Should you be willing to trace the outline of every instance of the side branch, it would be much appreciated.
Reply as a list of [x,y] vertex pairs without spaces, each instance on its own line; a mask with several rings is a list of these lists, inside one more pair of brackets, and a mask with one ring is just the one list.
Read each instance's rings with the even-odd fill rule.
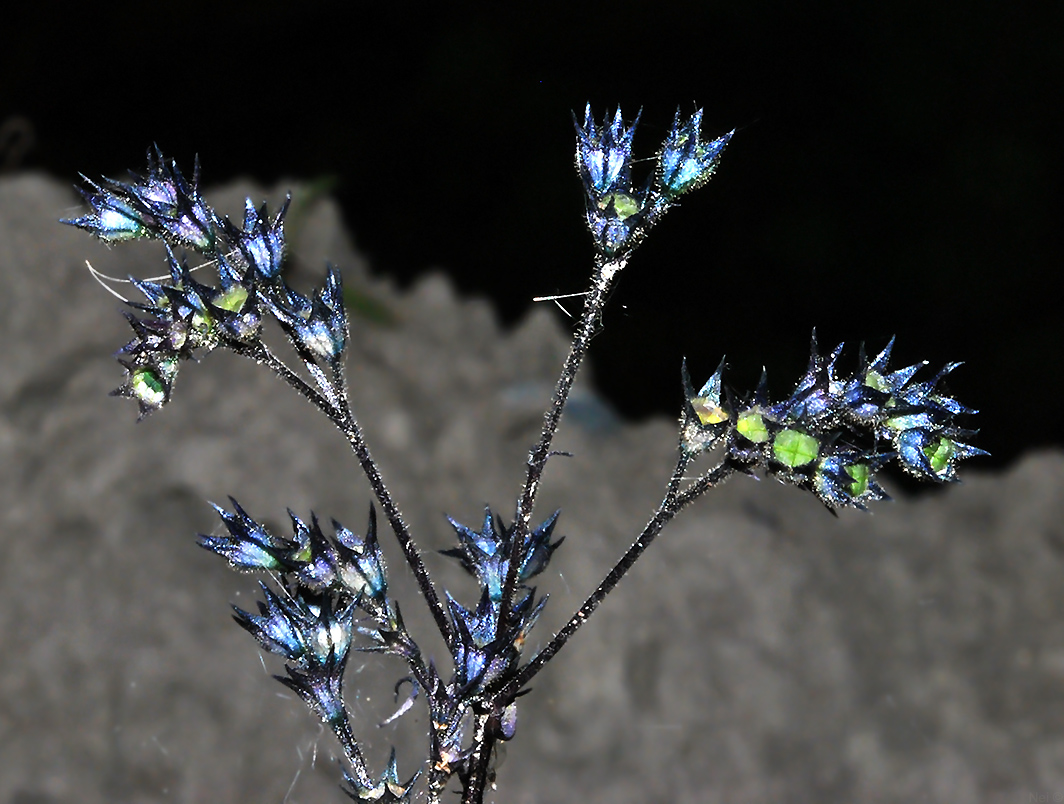
[[274,354],[265,344],[260,341],[248,344],[228,340],[225,345],[236,354],[250,359],[269,368],[281,379],[326,415],[332,422],[338,426],[343,417],[342,413],[321,394]]
[[390,494],[364,440],[361,430],[348,409],[343,431],[373,489],[376,496],[423,594],[440,632],[449,648],[453,647],[455,638],[452,624],[442,604],[401,513]]
[[727,479],[735,470],[728,462],[723,462],[707,472],[681,493],[676,491],[689,458],[682,454],[669,485],[668,492],[640,535],[566,624],[536,656],[531,659],[498,693],[495,700],[508,701],[530,682],[588,619],[634,564],[665,526],[687,505],[699,496]]
[[344,433],[366,476],[425,598],[440,631],[449,647],[453,645],[454,635],[453,628],[401,513],[390,493],[371,454],[348,402],[346,391],[339,397],[344,407],[340,408],[334,405],[277,357],[260,341],[253,346],[234,344],[233,351],[267,366],[279,377],[319,409]]

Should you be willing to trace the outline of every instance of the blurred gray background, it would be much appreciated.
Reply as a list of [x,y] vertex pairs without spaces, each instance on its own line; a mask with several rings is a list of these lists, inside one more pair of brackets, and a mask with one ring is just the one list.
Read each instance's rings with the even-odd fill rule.
[[[1032,802],[1064,798],[1064,502],[1064,455],[1033,451],[994,471],[966,465],[963,484],[832,518],[811,496],[769,481],[736,478],[680,516],[521,703],[518,731],[499,767],[498,802]],[[79,209],[68,184],[29,173],[0,180],[0,694],[0,803],[15,804],[341,802],[333,740],[269,673],[281,672],[229,618],[229,602],[251,608],[255,582],[195,546],[194,535],[217,527],[207,501],[234,495],[253,516],[282,527],[286,506],[364,528],[370,494],[342,440],[318,414],[265,371],[222,353],[183,368],[171,406],[138,424],[134,404],[106,396],[122,374],[109,355],[128,338],[118,303],[93,282],[83,261],[108,274],[148,276],[164,269],[161,248],[139,244],[111,250],[54,220]],[[349,366],[354,404],[388,480],[439,580],[469,604],[473,585],[434,551],[452,544],[444,514],[478,525],[486,503],[508,516],[567,338],[565,317],[541,304],[505,330],[489,302],[457,293],[443,274],[428,274],[403,291],[369,273],[333,201],[297,186],[292,226],[293,282],[307,287],[332,260],[375,313],[355,316]],[[664,416],[626,425],[587,384],[579,387],[556,446],[574,455],[552,461],[537,515],[563,508],[557,532],[568,536],[540,586],[552,595],[533,646],[564,621],[638,532],[657,500],[673,462],[675,422]],[[416,770],[426,725],[420,711],[382,730],[399,665],[355,656],[347,676],[352,706],[377,768],[396,743],[403,777]],[[426,652],[443,653],[410,590],[410,580],[385,531],[393,582]],[[207,198],[224,211],[238,211],[243,195],[277,200],[281,193],[245,183],[208,190]]]

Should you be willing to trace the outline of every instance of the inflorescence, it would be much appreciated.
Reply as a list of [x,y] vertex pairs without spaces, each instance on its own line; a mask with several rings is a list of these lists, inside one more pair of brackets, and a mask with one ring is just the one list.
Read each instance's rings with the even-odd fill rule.
[[[148,154],[148,174],[127,184],[108,179],[81,192],[93,213],[67,221],[111,244],[137,239],[159,239],[166,245],[170,269],[169,281],[130,280],[148,302],[126,302],[143,316],[125,313],[135,337],[119,351],[119,360],[126,370],[126,382],[113,393],[137,400],[142,418],[169,402],[181,363],[223,346],[245,354],[261,348],[262,319],[270,314],[282,327],[323,393],[334,403],[342,385],[339,380],[348,327],[339,272],[329,266],[324,286],[310,299],[288,287],[281,275],[286,252],[284,221],[288,200],[271,220],[265,205],[258,209],[248,198],[242,227],[216,214],[200,196],[198,161],[191,182],[156,149]],[[185,258],[176,258],[174,248],[191,249],[215,267],[217,285],[202,284],[194,278]]]
[[[199,544],[242,571],[265,570],[278,580],[279,592],[260,582],[263,598],[255,615],[234,606],[235,620],[267,651],[285,659],[287,675],[276,678],[296,693],[338,735],[355,771],[347,774],[348,794],[357,801],[406,801],[418,774],[399,785],[394,755],[383,776],[375,780],[366,772],[343,698],[343,674],[351,650],[388,654],[403,658],[412,672],[396,686],[410,685],[408,698],[385,724],[407,712],[424,691],[434,727],[432,737],[438,758],[436,775],[468,774],[463,765],[471,722],[471,701],[490,684],[516,668],[528,634],[542,610],[546,597],[536,600],[535,589],[522,585],[505,634],[498,631],[501,586],[514,529],[503,526],[498,516],[488,511],[479,533],[451,520],[460,545],[443,553],[456,559],[480,583],[480,603],[471,611],[448,595],[448,606],[457,637],[452,644],[453,674],[444,682],[433,663],[426,663],[403,621],[398,602],[389,596],[385,562],[378,542],[375,510],[371,508],[365,537],[357,535],[334,520],[328,536],[312,514],[309,525],[289,510],[293,533],[286,537],[274,535],[232,499],[233,512],[215,505],[228,535],[200,535]],[[522,583],[543,572],[561,539],[551,543],[557,512],[527,538],[520,551]],[[516,703],[510,702],[493,726],[501,740],[513,738],[516,725]]]
[[702,110],[698,110],[689,120],[682,121],[678,110],[671,131],[658,153],[656,167],[645,183],[633,188],[631,169],[633,140],[639,117],[626,129],[618,106],[611,122],[596,126],[588,103],[582,125],[574,119],[577,130],[576,167],[585,187],[587,223],[598,251],[604,258],[616,258],[630,253],[680,196],[705,184],[715,172],[723,148],[730,140],[735,130],[705,144],[700,141]]
[[938,388],[942,379],[961,364],[951,362],[927,382],[911,382],[926,361],[890,373],[886,370],[894,339],[870,362],[861,354],[858,370],[848,377],[836,377],[836,364],[844,348],[841,343],[826,358],[818,353],[814,334],[808,369],[789,398],[774,405],[768,401],[767,378],[764,371],[755,393],[744,399],[722,385],[723,363],[696,394],[684,365],[683,376],[686,402],[682,420],[682,448],[694,456],[721,446],[728,462],[741,472],[765,469],[780,479],[811,491],[831,510],[841,507],[866,508],[866,503],[888,498],[874,476],[882,466],[894,460],[908,473],[920,479],[939,482],[955,480],[958,460],[988,453],[961,441],[975,435],[975,431],[955,426],[954,417],[978,412],[962,405]]
[[[322,411],[348,438],[447,645],[451,667],[443,672],[423,656],[388,588],[387,569],[378,541],[376,507],[371,505],[364,536],[334,521],[325,530],[313,513],[307,523],[290,511],[291,534],[274,534],[231,499],[232,510],[216,506],[225,533],[199,536],[199,544],[240,571],[268,573],[256,614],[234,607],[234,619],[267,651],[284,659],[286,675],[277,677],[334,731],[345,753],[346,793],[357,802],[407,803],[423,773],[430,802],[438,803],[450,779],[460,779],[464,804],[480,804],[490,778],[494,744],[515,736],[517,699],[530,681],[588,618],[666,524],[686,505],[733,474],[763,471],[812,492],[832,511],[886,498],[876,472],[891,461],[922,480],[953,481],[959,460],[987,453],[967,443],[975,432],[955,425],[955,417],[976,413],[948,396],[941,381],[960,364],[950,363],[927,382],[913,381],[923,362],[891,372],[887,366],[893,340],[871,361],[861,354],[854,374],[837,374],[842,345],[822,357],[814,340],[808,369],[787,400],[770,402],[765,376],[752,394],[741,397],[723,384],[724,362],[696,394],[685,365],[677,463],[662,501],[641,534],[564,627],[529,660],[521,655],[547,600],[527,583],[545,571],[562,538],[553,539],[559,511],[533,528],[532,511],[562,411],[615,277],[653,226],[685,194],[709,181],[734,131],[707,142],[701,139],[702,112],[675,120],[644,183],[632,183],[632,145],[637,122],[626,127],[619,109],[597,125],[588,106],[576,127],[576,166],[586,193],[586,221],[596,249],[595,272],[541,435],[531,452],[512,524],[488,509],[479,531],[449,519],[458,544],[442,553],[459,561],[480,590],[473,608],[437,594],[412,535],[380,475],[351,408],[343,370],[350,329],[338,270],[328,268],[323,286],[308,298],[284,282],[286,202],[274,217],[248,199],[241,225],[217,215],[200,195],[198,162],[190,181],[155,148],[148,156],[148,175],[88,184],[83,194],[92,212],[68,222],[111,244],[136,239],[160,239],[168,250],[169,278],[129,279],[146,301],[126,301],[133,337],[116,355],[126,374],[115,394],[135,399],[142,418],[169,403],[181,365],[222,347],[265,365]],[[409,671],[395,686],[408,694],[388,723],[423,701],[429,713],[428,764],[400,783],[395,753],[380,776],[368,771],[344,700],[343,675],[352,650],[399,656]],[[261,339],[268,320],[280,326],[310,381],[274,355]],[[689,465],[706,454],[719,457],[715,465],[690,480]],[[200,255],[203,266],[189,268],[187,251]],[[199,268],[210,269],[215,281],[200,282]]]

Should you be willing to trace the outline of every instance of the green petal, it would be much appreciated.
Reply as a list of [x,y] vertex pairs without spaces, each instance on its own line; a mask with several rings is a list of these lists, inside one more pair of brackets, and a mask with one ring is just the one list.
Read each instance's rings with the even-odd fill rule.
[[152,369],[143,367],[135,370],[130,379],[130,387],[135,398],[148,405],[159,408],[166,400],[166,394],[163,382]]
[[235,284],[220,294],[213,301],[216,307],[232,312],[239,312],[248,296],[248,292],[246,288],[239,284]]
[[865,379],[865,385],[879,391],[889,392],[890,388],[881,374],[874,370],[867,372]]
[[817,457],[819,449],[819,442],[814,437],[797,430],[784,430],[777,435],[773,443],[774,456],[778,462],[790,468],[794,468],[808,464]]
[[846,471],[853,480],[849,487],[849,493],[854,497],[858,497],[867,491],[871,474],[870,467],[866,464],[855,464],[846,467]]
[[955,444],[949,439],[942,437],[936,445],[932,445],[925,448],[924,452],[936,474],[940,474],[947,469],[955,453]]
[[640,206],[637,200],[628,194],[622,193],[611,193],[602,197],[599,203],[599,208],[605,210],[609,207],[611,200],[618,218],[622,221],[640,211]]
[[763,417],[757,410],[748,410],[739,414],[738,421],[736,427],[737,431],[748,440],[754,443],[762,443],[768,440],[769,436]]
[[702,425],[708,425],[717,424],[728,420],[728,413],[712,399],[704,396],[691,398],[691,404],[696,413],[698,418]]

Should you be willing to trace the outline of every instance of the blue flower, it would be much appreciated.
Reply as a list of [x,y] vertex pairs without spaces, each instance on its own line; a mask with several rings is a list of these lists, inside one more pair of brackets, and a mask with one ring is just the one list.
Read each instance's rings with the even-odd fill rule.
[[[445,555],[458,559],[464,568],[477,579],[493,601],[498,602],[501,598],[512,550],[514,527],[503,525],[499,517],[486,508],[484,522],[480,532],[476,532],[448,517],[459,538],[460,547],[441,551]],[[531,531],[526,537],[520,553],[519,581],[523,582],[537,575],[545,569],[554,551],[563,542],[564,536],[552,544],[550,540],[561,510],[555,512],[537,528]]]
[[290,563],[292,573],[299,583],[308,588],[318,591],[338,590],[342,586],[339,580],[340,571],[339,567],[340,561],[336,547],[322,532],[316,515],[312,512],[310,527],[289,509],[289,514],[293,528],[292,542],[295,547],[285,556]]
[[600,130],[596,125],[591,113],[591,106],[587,103],[583,126],[574,119],[577,131],[576,165],[582,179],[590,202],[597,205],[601,196],[617,192],[626,193],[630,191],[630,170],[632,154],[632,142],[639,117],[625,130],[620,107],[616,109],[612,123],[607,124],[605,119]]
[[703,110],[699,109],[685,122],[681,124],[679,110],[677,110],[672,128],[658,155],[657,184],[662,195],[670,200],[698,188],[707,182],[715,171],[724,148],[734,134],[734,129],[720,137],[707,143],[700,142],[700,132]]
[[391,752],[389,762],[379,781],[375,783],[367,779],[360,781],[344,770],[345,779],[351,789],[343,789],[349,797],[360,804],[406,804],[410,802],[414,783],[420,774],[420,770],[404,783],[399,784],[395,748]]
[[291,200],[289,195],[272,221],[269,219],[266,203],[258,210],[250,198],[245,198],[245,215],[242,229],[237,228],[227,217],[223,223],[227,238],[234,246],[247,264],[259,276],[268,281],[276,279],[280,275],[286,253],[286,244],[284,232],[284,218]]
[[229,536],[212,536],[200,534],[198,541],[200,546],[227,559],[234,568],[247,571],[255,570],[288,571],[294,566],[288,558],[294,546],[293,542],[273,536],[268,530],[251,518],[235,499],[230,498],[236,513],[231,513],[212,503],[228,531]]
[[234,618],[239,625],[250,633],[266,651],[280,655],[289,660],[300,661],[307,652],[307,646],[300,629],[296,624],[299,618],[292,610],[291,605],[282,600],[265,584],[260,581],[260,586],[265,597],[265,602],[257,601],[259,615],[253,615],[233,605]]
[[509,628],[505,634],[498,634],[500,609],[498,600],[492,600],[485,588],[474,611],[467,610],[447,594],[448,604],[457,637],[454,647],[455,683],[464,689],[487,685],[516,663],[528,634],[538,619],[546,602],[546,596],[535,603],[533,590],[526,591],[514,604]]
[[956,465],[959,460],[971,457],[989,455],[986,451],[957,440],[972,431],[963,431],[950,428],[937,428],[915,427],[898,432],[893,440],[899,461],[906,471],[921,479],[950,482],[956,480]]
[[275,678],[297,694],[320,719],[336,730],[346,734],[350,729],[342,692],[344,671],[348,653],[339,658],[331,652],[322,663],[313,665],[306,670],[286,665],[287,677],[275,676]]
[[341,359],[347,342],[348,324],[343,298],[340,272],[330,265],[324,286],[316,292],[313,300],[286,287],[279,288],[273,287],[259,288],[259,296],[265,306],[277,319],[297,350],[304,359],[315,363],[322,361],[336,366]]
[[456,627],[456,643],[454,647],[455,679],[459,687],[468,688],[477,684],[487,676],[487,680],[498,676],[507,666],[509,657],[499,650],[503,646],[495,644],[499,608],[485,590],[475,611],[469,611],[458,603],[447,592],[447,598],[452,620]]
[[838,425],[838,409],[842,403],[840,383],[835,376],[836,363],[844,347],[841,343],[825,358],[818,353],[816,337],[814,330],[811,344],[810,357],[806,372],[796,385],[795,389],[787,400],[770,408],[769,413],[774,419],[783,422],[800,422],[804,427],[817,431],[829,431]]
[[689,455],[694,456],[712,449],[729,430],[733,417],[730,400],[725,398],[722,382],[722,375],[725,364],[723,357],[718,368],[697,393],[694,390],[687,367],[686,360],[683,361],[681,376],[684,391],[685,405],[682,423],[682,447]]
[[305,588],[285,589],[283,598],[260,582],[266,601],[257,603],[259,615],[250,614],[236,607],[234,619],[257,640],[265,650],[282,656],[305,669],[323,668],[331,657],[338,662],[346,660],[352,642],[355,605],[354,601],[340,604],[339,609],[334,611],[336,604],[331,595],[315,593]]
[[588,103],[582,127],[574,117],[577,133],[576,166],[584,185],[586,200],[586,219],[597,248],[606,257],[615,257],[636,246],[645,232],[647,222],[644,207],[647,196],[647,190],[633,191],[631,181],[632,142],[638,119],[626,130],[619,106],[610,124],[603,120],[601,129],[596,125]]
[[134,177],[135,181],[128,184],[105,178],[99,185],[85,178],[89,189],[80,192],[93,210],[91,214],[63,222],[86,230],[108,243],[144,237],[160,238],[172,244],[190,247],[202,253],[212,253],[215,247],[218,225],[216,217],[198,193],[199,165],[196,160],[192,182],[187,181],[174,162],[166,160],[157,147],[148,153],[148,176]]
[[819,459],[810,481],[810,488],[823,503],[831,510],[841,507],[852,507],[866,511],[866,502],[891,499],[874,478],[875,472],[893,456],[889,453],[871,455],[859,450],[845,449]]
[[385,601],[387,590],[386,569],[383,554],[378,542],[375,509],[371,504],[367,529],[365,537],[360,537],[333,520],[340,561],[340,576],[346,589],[357,595],[362,595],[381,604]]
[[89,231],[105,242],[114,243],[150,236],[150,232],[145,224],[143,213],[139,213],[131,204],[121,198],[105,193],[97,185],[92,185],[99,193],[82,193],[94,210],[92,214],[64,221],[70,224]]

